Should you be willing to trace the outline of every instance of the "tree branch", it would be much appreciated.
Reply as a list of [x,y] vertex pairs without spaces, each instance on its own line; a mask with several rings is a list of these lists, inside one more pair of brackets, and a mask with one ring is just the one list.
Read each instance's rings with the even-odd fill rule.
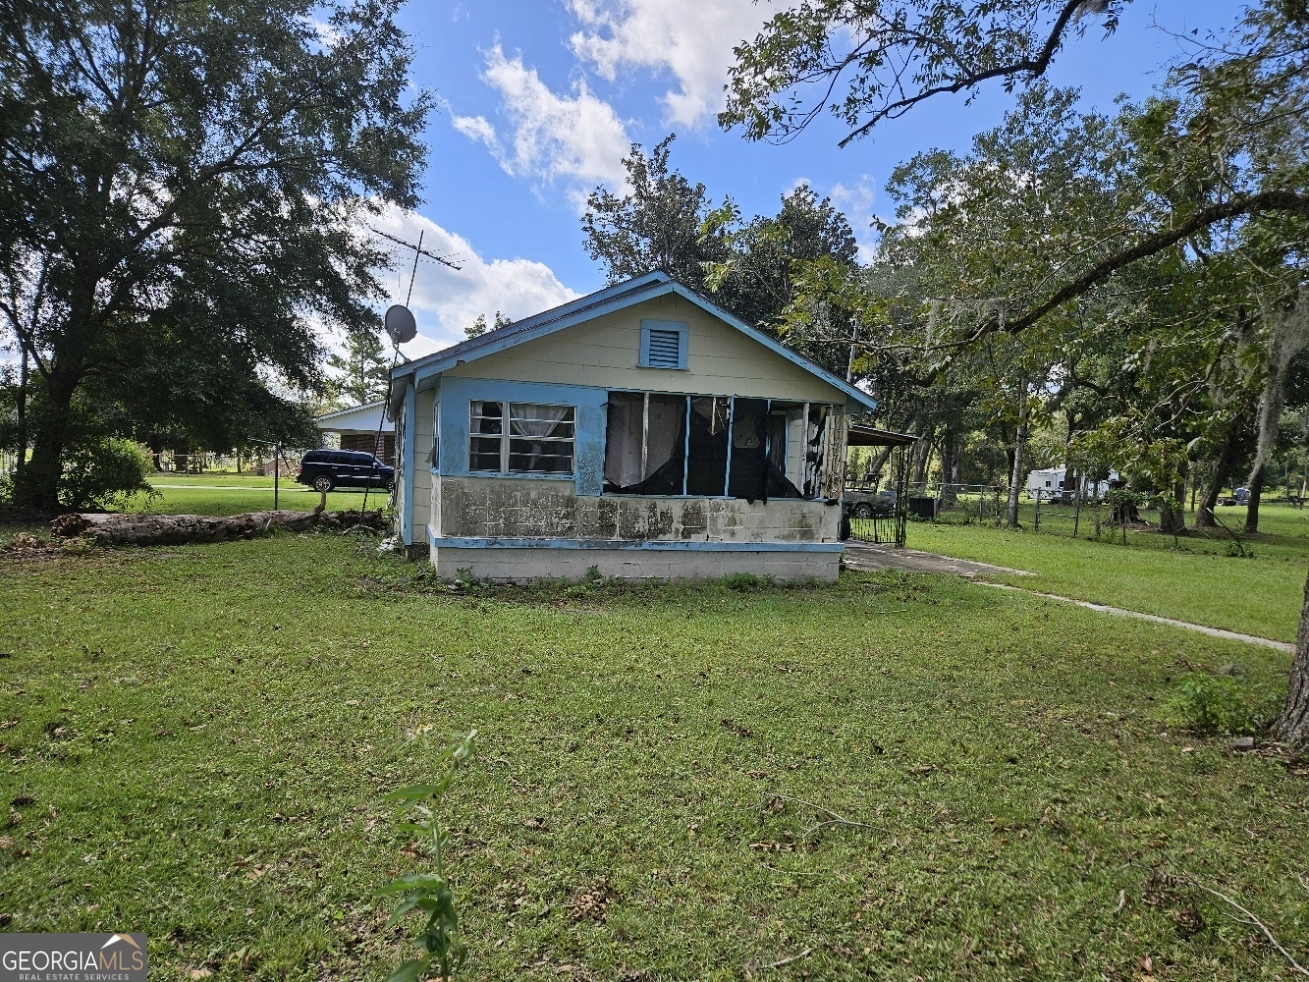
[[1152,233],[1136,243],[1105,258],[1055,292],[1049,298],[1023,314],[1003,321],[996,319],[980,324],[964,343],[969,343],[989,334],[1000,332],[1016,334],[1032,326],[1043,317],[1066,302],[1082,295],[1120,270],[1141,259],[1154,255],[1208,227],[1232,218],[1271,210],[1309,216],[1309,196],[1292,191],[1276,190],[1241,195],[1197,210],[1178,225]]
[[[897,118],[912,107],[936,95],[957,93],[989,80],[1027,74],[1032,80],[1044,74],[1061,43],[1068,26],[1085,4],[1087,0],[1067,0],[1056,20],[1039,54],[1035,57],[977,72],[972,72],[950,83],[931,87],[887,104],[875,113],[869,121],[856,128],[840,141],[838,146],[843,148],[851,142],[867,134],[875,125],[888,118]],[[949,55],[959,64],[958,55],[952,50]]]

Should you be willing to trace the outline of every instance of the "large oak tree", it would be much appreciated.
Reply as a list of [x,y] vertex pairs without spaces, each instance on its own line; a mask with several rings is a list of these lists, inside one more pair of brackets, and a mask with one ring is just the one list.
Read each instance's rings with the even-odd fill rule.
[[[373,273],[385,258],[358,234],[360,217],[387,204],[413,206],[426,151],[419,138],[432,99],[407,89],[411,47],[394,21],[398,0],[90,0],[74,4],[45,0],[0,1],[0,315],[30,374],[30,403],[18,440],[32,451],[16,476],[16,500],[39,509],[56,507],[59,478],[87,396],[155,405],[158,412],[212,419],[260,417],[269,428],[292,409],[288,393],[322,383],[319,329],[330,325],[350,331],[376,326],[369,302],[381,292]],[[129,399],[143,384],[157,387],[148,401]]]

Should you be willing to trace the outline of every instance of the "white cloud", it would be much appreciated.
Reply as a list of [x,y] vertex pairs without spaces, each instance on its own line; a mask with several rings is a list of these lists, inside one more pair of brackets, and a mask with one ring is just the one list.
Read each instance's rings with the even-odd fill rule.
[[473,140],[484,143],[494,151],[500,150],[497,136],[494,126],[481,115],[475,117],[459,116],[453,116],[452,122],[456,130]]
[[828,194],[834,206],[844,214],[850,223],[859,246],[859,260],[864,263],[872,262],[875,243],[871,226],[876,214],[874,208],[876,192],[872,177],[863,173],[854,185],[849,187],[842,183],[837,183],[830,188]]
[[685,127],[700,127],[723,106],[727,71],[734,60],[732,49],[744,40],[752,40],[772,14],[768,0],[626,0],[567,0],[569,8],[584,28],[572,36],[569,44],[576,57],[591,64],[602,77],[612,81],[623,66],[670,72],[676,78],[679,88],[664,93],[665,123]]
[[[416,213],[389,209],[369,222],[374,228],[415,244],[421,230],[424,250],[454,259],[461,268],[460,272],[429,261],[419,262],[410,307],[414,311],[419,333],[414,341],[401,347],[408,358],[418,358],[465,339],[464,330],[483,312],[490,321],[497,310],[516,320],[563,303],[580,295],[561,283],[550,268],[541,262],[520,258],[487,260],[479,256],[467,240]],[[389,283],[393,292],[392,302],[404,303],[414,253],[395,246],[399,270],[392,271]]]
[[573,186],[573,197],[580,203],[586,190],[600,182],[615,190],[627,187],[621,161],[631,146],[625,126],[610,104],[596,97],[581,80],[576,81],[571,95],[557,95],[541,80],[535,68],[527,69],[520,56],[507,57],[498,43],[487,54],[483,80],[501,94],[503,111],[513,131],[512,139],[503,139],[493,124],[480,115],[475,117],[452,115],[453,126],[467,137],[486,144],[506,172],[515,177],[531,177],[551,184],[559,179]]

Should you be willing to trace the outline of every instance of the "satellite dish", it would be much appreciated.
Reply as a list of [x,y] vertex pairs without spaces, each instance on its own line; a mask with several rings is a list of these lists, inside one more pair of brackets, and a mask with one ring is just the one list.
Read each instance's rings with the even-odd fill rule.
[[412,313],[406,306],[397,304],[392,306],[385,312],[384,321],[386,331],[396,346],[412,341],[416,334],[416,322]]

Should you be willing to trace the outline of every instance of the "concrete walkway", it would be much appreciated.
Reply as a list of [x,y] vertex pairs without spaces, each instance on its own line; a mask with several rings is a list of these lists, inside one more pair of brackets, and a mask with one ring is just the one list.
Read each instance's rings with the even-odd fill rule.
[[1109,615],[1136,618],[1196,632],[1216,638],[1258,645],[1285,652],[1294,652],[1294,644],[1154,615],[1009,585],[982,581],[977,578],[1001,574],[1031,576],[1031,572],[953,558],[906,548],[846,541],[845,565],[852,569],[868,571],[895,569],[910,572],[952,574],[971,579],[983,586],[1071,604]]
[[1025,589],[1004,584],[984,582],[978,584],[991,588],[1016,592],[1051,600],[1069,603],[1088,609],[1116,616],[1123,616],[1145,620],[1202,633],[1212,637],[1258,645],[1289,653],[1294,653],[1294,644],[1245,634],[1155,615],[1124,609],[1063,596]]
[[846,566],[852,569],[867,571],[894,569],[912,572],[950,574],[971,578],[1001,574],[1029,576],[1034,575],[1027,571],[953,558],[911,549],[886,545],[879,545],[848,540],[844,557]]

